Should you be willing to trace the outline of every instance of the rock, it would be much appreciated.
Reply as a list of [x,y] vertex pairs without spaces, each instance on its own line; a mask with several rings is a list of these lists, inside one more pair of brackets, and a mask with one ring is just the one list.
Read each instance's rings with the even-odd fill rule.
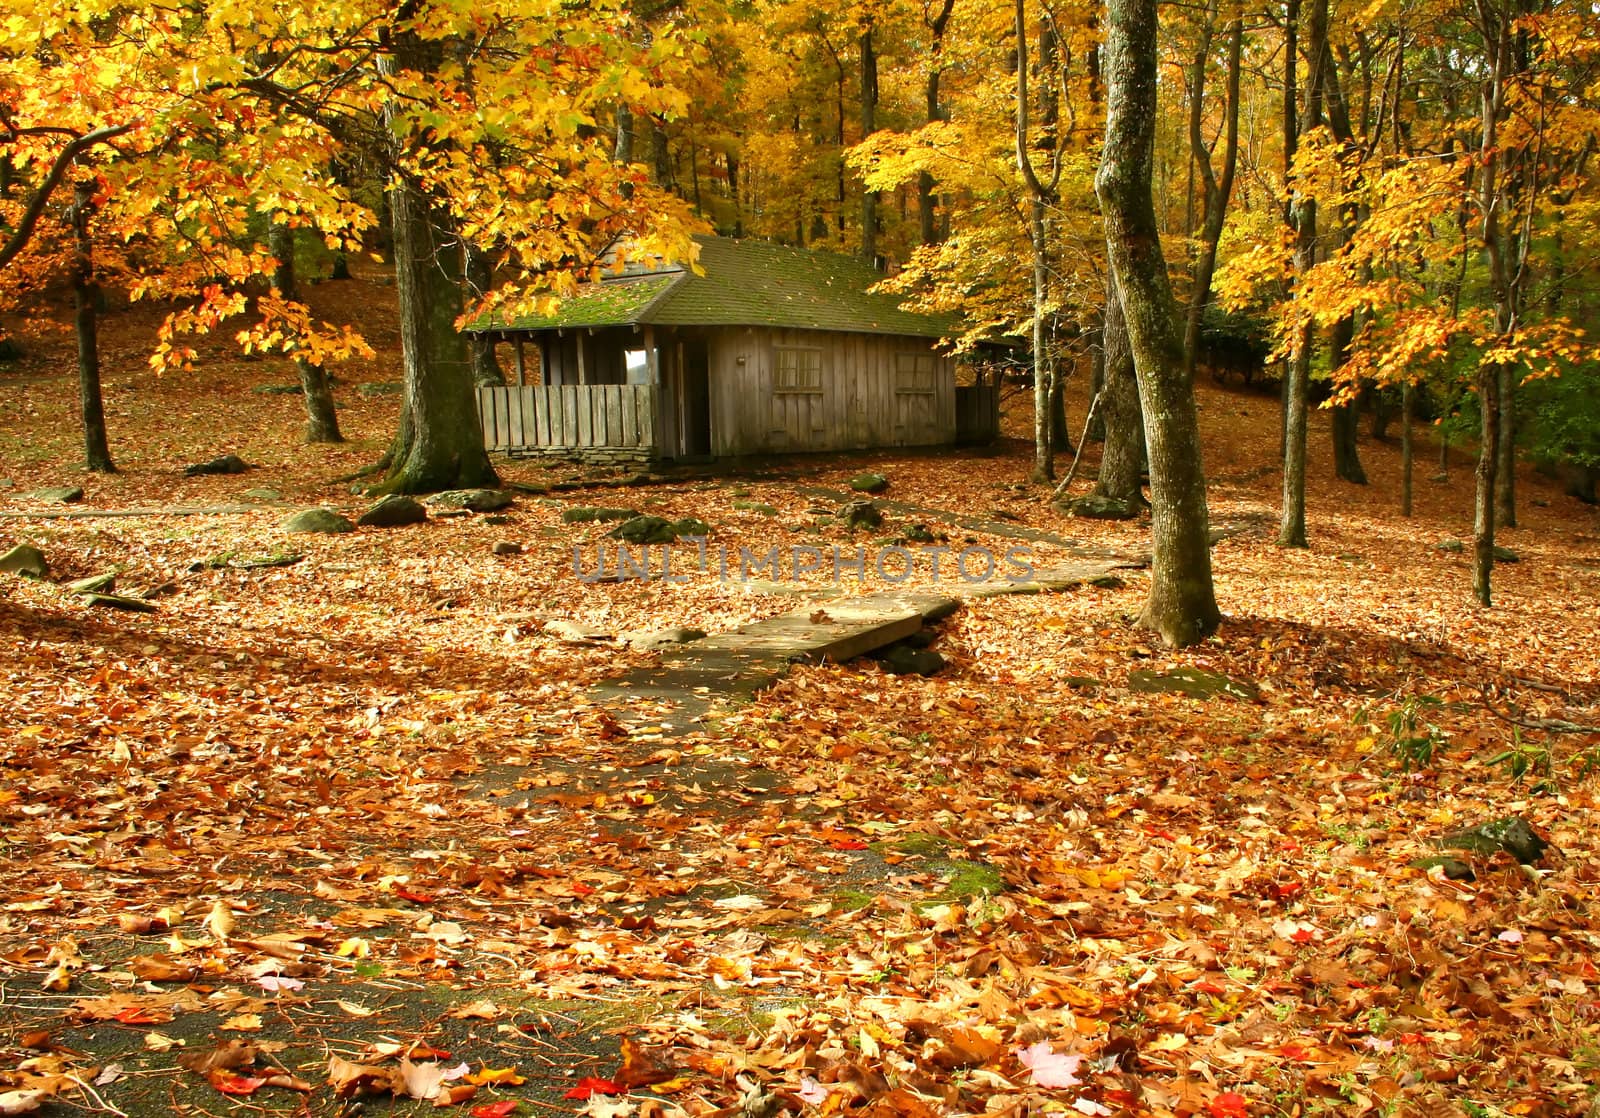
[[103,593],[91,593],[82,596],[87,606],[109,608],[129,612],[152,613],[158,609],[152,602],[141,598],[135,598]]
[[492,554],[499,556],[521,555],[523,549],[520,544],[509,541],[496,541],[491,547]]
[[45,578],[49,572],[49,565],[43,553],[37,547],[21,543],[0,556],[0,572],[35,578]]
[[439,493],[430,498],[427,503],[433,507],[464,509],[480,513],[494,512],[512,506],[514,499],[511,494],[503,490],[482,488],[477,489],[453,490]]
[[1128,686],[1131,691],[1147,693],[1177,693],[1199,699],[1208,699],[1223,695],[1254,701],[1259,697],[1259,688],[1255,683],[1193,668],[1185,668],[1172,671],[1136,670],[1129,674]]
[[1499,545],[1495,545],[1492,550],[1492,555],[1495,562],[1504,563],[1516,563],[1520,562],[1520,555],[1513,550]]
[[1518,816],[1508,816],[1448,834],[1438,839],[1438,845],[1445,848],[1462,850],[1483,855],[1490,855],[1502,851],[1511,854],[1521,864],[1531,864],[1538,861],[1550,844],[1536,833],[1526,820]]
[[245,473],[251,467],[238,456],[230,453],[218,457],[208,461],[187,466],[183,472],[186,476],[219,475],[233,475]]
[[942,655],[930,649],[913,647],[908,642],[900,642],[890,646],[876,657],[884,670],[896,675],[909,675],[932,676],[944,668],[947,662]]
[[361,526],[384,527],[394,527],[424,522],[427,518],[427,511],[423,504],[410,496],[394,494],[382,498],[359,517],[356,523]]
[[1469,864],[1459,859],[1448,856],[1432,856],[1413,860],[1408,865],[1426,871],[1436,867],[1441,868],[1445,877],[1451,880],[1462,881],[1475,881],[1475,872]]
[[1453,554],[1458,554],[1464,552],[1465,546],[1461,540],[1453,539],[1446,539],[1437,543],[1434,549],[1441,552]]
[[846,503],[839,508],[837,515],[839,521],[852,531],[859,528],[874,529],[880,527],[884,520],[883,514],[874,502],[867,500],[859,500]]
[[66,583],[64,589],[70,594],[90,594],[110,591],[115,582],[115,573],[107,572]]
[[379,396],[400,394],[403,390],[403,385],[398,382],[362,382],[357,387],[357,391],[364,396]]
[[561,619],[548,622],[544,627],[545,632],[566,642],[588,644],[611,640],[613,635],[607,630],[590,627],[570,620]]
[[1116,520],[1136,519],[1140,512],[1131,502],[1091,493],[1073,500],[1067,504],[1067,511],[1074,517],[1089,519]]
[[152,586],[140,593],[139,597],[148,600],[169,596],[176,593],[178,589],[177,583],[166,581]]
[[267,384],[255,386],[252,391],[257,394],[279,396],[298,395],[303,391],[299,384]]
[[711,535],[711,526],[706,522],[697,518],[687,517],[673,522],[672,527],[679,538],[705,538]]
[[779,514],[779,509],[772,505],[764,503],[745,500],[735,500],[731,506],[738,511],[752,511],[768,516],[774,516]]
[[69,504],[81,501],[84,495],[82,487],[47,487],[34,490],[23,495],[29,499],[54,504]]
[[881,473],[867,472],[855,476],[848,483],[851,490],[875,495],[882,493],[888,489],[890,484],[889,479]]
[[631,520],[640,516],[640,511],[633,509],[586,506],[565,508],[560,516],[564,523],[587,523]]
[[281,493],[276,489],[264,487],[247,489],[240,495],[245,499],[254,501],[275,502],[281,500]]
[[312,508],[295,513],[282,522],[282,528],[289,533],[338,534],[352,532],[355,528],[350,520],[326,508]]
[[1088,694],[1094,694],[1098,692],[1101,686],[1100,681],[1092,677],[1077,675],[1071,675],[1063,679],[1063,684],[1072,690]]
[[898,544],[914,543],[923,544],[935,544],[945,542],[948,538],[945,534],[932,530],[924,523],[916,523],[909,526],[894,542]]
[[652,544],[670,544],[676,542],[679,534],[674,524],[661,517],[655,516],[638,516],[620,524],[609,532],[608,537],[621,540],[628,543],[645,545]]
[[704,630],[690,627],[673,627],[664,629],[644,630],[623,634],[621,638],[633,651],[648,652],[671,646],[683,644],[702,639],[707,635]]

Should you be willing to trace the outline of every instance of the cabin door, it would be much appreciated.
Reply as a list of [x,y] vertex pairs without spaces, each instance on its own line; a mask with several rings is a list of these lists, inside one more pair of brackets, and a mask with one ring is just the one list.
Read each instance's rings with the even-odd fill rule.
[[676,379],[673,387],[676,418],[674,457],[680,460],[709,457],[711,453],[710,424],[710,402],[707,346],[704,340],[689,338],[677,342]]

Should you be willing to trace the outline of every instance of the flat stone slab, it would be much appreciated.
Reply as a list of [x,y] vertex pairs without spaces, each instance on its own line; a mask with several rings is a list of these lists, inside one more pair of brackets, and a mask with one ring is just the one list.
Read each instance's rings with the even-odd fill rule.
[[754,623],[696,642],[696,651],[735,651],[785,662],[844,662],[900,640],[921,629],[924,622],[946,616],[960,605],[957,598],[925,593],[879,593],[825,603]]

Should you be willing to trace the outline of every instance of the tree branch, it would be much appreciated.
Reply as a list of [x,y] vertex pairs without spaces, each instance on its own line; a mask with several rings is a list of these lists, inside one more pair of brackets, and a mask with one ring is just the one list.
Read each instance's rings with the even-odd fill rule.
[[[131,131],[131,124],[105,126],[77,136],[58,153],[43,183],[39,186],[12,235],[0,249],[0,268],[4,267],[25,248],[51,196],[73,162],[86,150]],[[14,129],[12,138],[22,133]],[[31,134],[38,130],[27,130]]]

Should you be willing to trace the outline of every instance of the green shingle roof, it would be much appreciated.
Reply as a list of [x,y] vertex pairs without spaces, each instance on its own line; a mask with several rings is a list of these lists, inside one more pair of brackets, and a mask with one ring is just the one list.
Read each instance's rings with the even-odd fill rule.
[[645,324],[680,326],[766,326],[922,337],[942,337],[955,329],[951,319],[900,310],[897,296],[868,293],[867,289],[884,277],[864,261],[838,254],[728,238],[699,237],[701,276],[677,266],[645,275],[625,274],[607,279],[564,301],[552,316],[523,316],[504,329],[515,331]]

